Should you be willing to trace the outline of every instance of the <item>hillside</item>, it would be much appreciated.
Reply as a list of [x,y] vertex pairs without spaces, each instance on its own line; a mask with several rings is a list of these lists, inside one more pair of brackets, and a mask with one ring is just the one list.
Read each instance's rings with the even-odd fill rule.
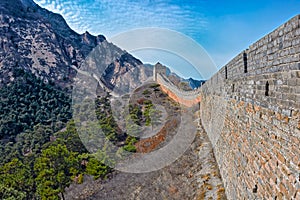
[[[64,189],[73,182],[82,183],[84,174],[88,174],[97,178],[103,178],[111,172],[110,168],[104,165],[86,150],[79,137],[72,117],[71,102],[73,84],[77,79],[77,70],[84,70],[88,59],[97,63],[95,71],[101,78],[105,88],[112,89],[117,87],[128,91],[152,75],[152,69],[144,67],[142,62],[132,56],[125,51],[110,43],[102,35],[94,36],[88,33],[78,34],[72,30],[61,16],[40,7],[31,0],[1,0],[0,5],[0,137],[0,199],[51,199],[64,198]],[[103,121],[103,126],[111,126],[114,136],[118,132],[117,127],[112,127],[111,121]],[[94,103],[108,100],[105,96],[98,96]],[[118,140],[126,139],[123,137]]]
[[[70,110],[70,101],[71,85],[76,77],[76,69],[80,68],[87,57],[97,60],[97,66],[98,73],[101,76],[105,86],[112,89],[117,85],[121,88],[131,89],[137,86],[132,83],[139,84],[150,76],[152,72],[150,69],[143,67],[143,63],[124,51],[107,41],[103,35],[94,36],[86,32],[80,35],[72,30],[61,16],[40,7],[31,0],[2,0],[0,5],[0,86],[2,91],[0,108],[1,112],[4,116],[0,118],[1,123],[0,132],[0,140],[7,132],[10,135],[15,135],[39,123],[48,124],[59,121],[59,114],[68,115],[62,119],[65,123],[71,116],[65,108]],[[68,100],[56,98],[52,108],[48,109],[43,106],[42,102],[48,102],[47,105],[51,103],[49,98],[57,96],[53,91],[62,92]],[[20,114],[24,113],[31,109],[30,113],[31,117],[27,119],[19,119],[17,111],[19,107],[23,110]],[[47,91],[48,98],[43,93],[43,88],[35,86],[42,83],[45,87],[49,87],[51,91]],[[26,87],[37,88],[32,94],[22,94]],[[37,119],[39,112],[46,113],[43,120]],[[36,105],[30,105],[34,102],[30,98],[40,99]],[[15,110],[8,109],[7,103],[16,108]],[[55,108],[64,108],[63,112],[55,111]],[[118,85],[120,83],[129,83],[124,86]],[[9,95],[6,90],[10,91],[15,95]],[[98,61],[98,57],[106,58]],[[24,98],[18,100],[17,96]],[[37,82],[41,79],[41,83]],[[9,100],[5,100],[8,96]]]

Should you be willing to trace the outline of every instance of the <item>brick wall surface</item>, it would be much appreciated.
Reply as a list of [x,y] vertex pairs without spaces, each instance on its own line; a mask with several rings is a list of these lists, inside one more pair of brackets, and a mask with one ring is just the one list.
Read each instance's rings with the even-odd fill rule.
[[300,16],[298,15],[258,41],[242,52],[226,65],[202,86],[201,97],[201,119],[205,129],[214,147],[214,151],[226,190],[228,199],[300,199],[300,75]]
[[179,102],[187,105],[201,101],[201,106],[200,110],[202,123],[211,141],[226,190],[227,199],[300,199],[300,14],[253,44],[234,58],[209,80],[198,91],[186,92],[179,90],[163,75],[157,75],[157,80],[165,91],[173,98]]

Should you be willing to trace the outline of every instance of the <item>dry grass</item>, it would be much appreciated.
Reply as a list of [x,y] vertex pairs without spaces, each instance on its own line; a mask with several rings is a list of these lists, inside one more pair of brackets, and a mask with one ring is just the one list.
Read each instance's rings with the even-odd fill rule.
[[169,121],[168,121],[162,129],[154,136],[149,138],[143,139],[136,143],[135,145],[138,153],[148,153],[154,150],[163,142],[164,142],[167,135],[173,128],[178,126],[179,122],[177,119],[173,119]]
[[206,190],[205,185],[202,185],[200,188],[196,198],[196,200],[201,200],[205,199],[206,194]]
[[225,189],[223,186],[219,185],[216,187],[218,187],[217,194],[217,200],[226,200]]
[[209,190],[212,190],[213,188],[213,186],[209,184],[206,184],[206,188]]
[[207,182],[206,181],[210,180],[210,174],[204,174],[206,175],[202,175],[201,177],[203,180],[203,181]]

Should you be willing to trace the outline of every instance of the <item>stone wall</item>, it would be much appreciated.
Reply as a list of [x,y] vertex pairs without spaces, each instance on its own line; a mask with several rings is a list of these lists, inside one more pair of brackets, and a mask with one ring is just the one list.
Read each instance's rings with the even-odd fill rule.
[[298,15],[258,41],[239,54],[202,86],[201,97],[201,121],[213,145],[215,154],[226,190],[228,199],[283,199],[300,199],[300,68],[300,16]]
[[166,75],[167,68],[158,62],[158,63],[154,65],[153,70],[153,80],[156,81],[157,81],[157,74]]
[[160,84],[161,89],[171,98],[176,101],[184,105],[189,107],[200,102],[201,98],[200,94],[200,90],[184,91],[177,88],[165,75],[158,73],[154,74],[154,75],[156,78],[156,82]]

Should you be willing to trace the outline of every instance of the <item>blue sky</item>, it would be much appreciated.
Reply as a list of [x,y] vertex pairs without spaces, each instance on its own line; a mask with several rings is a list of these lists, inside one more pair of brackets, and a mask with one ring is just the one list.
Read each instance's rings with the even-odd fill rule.
[[211,57],[219,69],[237,54],[254,42],[300,12],[300,0],[290,0],[281,1],[261,0],[242,1],[234,0],[228,1],[194,0],[33,0],[40,5],[55,12],[62,14],[71,28],[80,33],[87,31],[95,35],[102,34],[109,38],[122,32],[132,29],[148,27],[154,27],[165,28],[177,31],[184,34],[193,39],[203,47]]

